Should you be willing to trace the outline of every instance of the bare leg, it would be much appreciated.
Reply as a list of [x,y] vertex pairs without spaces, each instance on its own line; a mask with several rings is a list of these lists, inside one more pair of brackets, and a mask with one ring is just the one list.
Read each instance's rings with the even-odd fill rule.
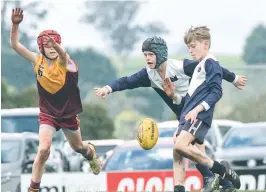
[[[185,173],[186,175],[185,168],[185,164],[183,156],[174,149],[173,152],[173,157],[174,161],[173,161],[174,179],[174,185],[184,185],[185,181]],[[205,147],[204,143],[203,145],[196,144],[196,146],[194,146],[190,144],[191,147],[198,147],[201,151],[205,153]],[[174,140],[175,143],[176,139],[176,137]]]
[[[206,179],[207,181],[206,177],[211,178],[209,177],[214,177],[215,175],[205,166],[200,164],[196,164],[197,169],[201,172],[202,175],[206,182]],[[221,178],[219,179],[219,183],[224,189],[232,187],[231,188],[231,189],[233,188],[233,184],[229,181],[225,179]],[[203,144],[201,145],[197,143],[194,145],[204,153],[206,153],[205,150],[205,145]]]
[[[184,156],[188,157],[191,160],[203,165],[207,166],[213,173],[217,173],[218,174],[223,178],[225,178],[231,181],[234,186],[238,189],[240,188],[241,183],[239,177],[233,169],[231,168],[229,163],[225,161],[223,161],[220,163],[216,161],[213,160],[207,156],[201,151],[196,147],[192,147],[191,144],[195,139],[195,136],[190,133],[186,131],[182,130],[176,140],[175,145],[175,150]],[[212,183],[212,189],[216,188],[217,182],[214,180]]]
[[[174,183],[174,191],[185,191],[185,186],[184,188],[185,180],[185,173],[186,175],[185,168],[185,164],[183,156],[177,151],[174,148],[173,151],[173,165]],[[173,140],[174,144],[175,144],[177,137],[177,131],[176,131],[173,136]]]
[[173,164],[174,180],[174,185],[177,186],[175,185],[180,185],[184,186],[185,181],[185,177],[186,171],[185,173],[184,159],[182,155],[175,150],[173,150]]
[[[215,176],[206,165],[204,165],[197,163],[194,162],[196,167],[200,172],[203,177],[204,181],[207,181],[209,177],[210,178]],[[195,143],[194,147],[198,148],[202,153],[206,154],[205,148],[205,144],[201,144]]]
[[181,131],[179,136],[177,137],[175,145],[175,149],[180,153],[187,157],[191,160],[196,162],[197,163],[208,166],[208,168],[212,168],[214,163],[214,161],[203,153],[200,149],[191,145],[191,142],[195,140],[195,138],[193,135],[186,131]]
[[82,139],[80,129],[76,130],[77,131],[73,131],[68,129],[62,129],[66,137],[67,138],[70,145],[74,151],[83,155],[84,154],[85,156],[85,153],[89,153],[91,152],[87,150],[89,149],[89,144],[82,141]]
[[38,185],[40,183],[42,175],[43,175],[45,162],[46,162],[49,156],[52,140],[55,130],[52,126],[44,124],[41,124],[39,130],[39,145],[38,152],[33,164],[32,173],[32,180],[31,188],[40,188],[37,186],[32,186],[32,185],[36,184]]
[[74,131],[67,129],[63,129],[63,131],[65,135],[68,140],[70,145],[74,151],[83,155],[83,157],[89,160],[90,165],[92,170],[95,175],[99,174],[101,170],[101,162],[97,159],[96,152],[96,151],[93,145],[88,143],[83,142],[81,136],[80,127],[78,130]]

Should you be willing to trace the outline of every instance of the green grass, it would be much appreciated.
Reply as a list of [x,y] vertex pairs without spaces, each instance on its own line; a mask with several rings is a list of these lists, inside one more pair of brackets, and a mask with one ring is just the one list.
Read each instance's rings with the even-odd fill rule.
[[[136,72],[145,66],[145,61],[143,56],[142,55],[138,56],[135,56],[129,57],[125,64],[124,62],[120,60],[122,59],[114,58],[112,58],[112,62],[116,69],[117,69],[118,75],[119,76],[123,76],[132,74]],[[239,56],[229,55],[230,56],[222,55],[218,55],[216,56],[222,66],[231,66],[229,67],[243,65],[244,63],[243,59]],[[187,57],[185,56],[169,56],[169,58],[177,59],[181,60]],[[189,56],[188,59],[191,59]]]

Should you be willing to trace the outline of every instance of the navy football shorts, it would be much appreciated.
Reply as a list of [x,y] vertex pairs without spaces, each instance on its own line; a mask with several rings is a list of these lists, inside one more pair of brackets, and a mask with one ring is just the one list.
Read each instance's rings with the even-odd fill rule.
[[199,144],[203,144],[204,143],[204,139],[208,132],[208,131],[210,128],[207,124],[202,121],[198,119],[194,125],[190,123],[190,120],[186,121],[185,124],[179,125],[177,135],[178,136],[182,130],[188,131],[190,133],[195,136],[195,140],[192,143],[194,146],[195,142]]

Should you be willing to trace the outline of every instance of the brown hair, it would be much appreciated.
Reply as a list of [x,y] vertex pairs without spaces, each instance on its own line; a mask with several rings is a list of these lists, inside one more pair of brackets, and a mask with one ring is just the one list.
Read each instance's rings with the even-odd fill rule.
[[184,41],[186,45],[190,44],[191,42],[197,40],[195,41],[200,41],[200,42],[204,40],[208,40],[209,42],[209,48],[211,44],[211,36],[209,31],[211,30],[205,26],[200,26],[198,27],[192,27],[186,32],[184,37]]

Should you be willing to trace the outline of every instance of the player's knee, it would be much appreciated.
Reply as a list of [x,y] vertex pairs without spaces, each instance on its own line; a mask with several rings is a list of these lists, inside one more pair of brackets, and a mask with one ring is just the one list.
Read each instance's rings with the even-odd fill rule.
[[45,142],[42,142],[39,147],[38,151],[38,155],[40,159],[40,160],[45,161],[48,159],[50,152],[51,142],[47,142],[49,141]]
[[175,148],[176,152],[181,153],[184,151],[184,146],[182,142],[180,141],[178,137],[177,137],[175,141],[174,150]]
[[179,151],[174,148],[173,151],[173,158],[175,162],[182,162],[183,158],[183,157]]

